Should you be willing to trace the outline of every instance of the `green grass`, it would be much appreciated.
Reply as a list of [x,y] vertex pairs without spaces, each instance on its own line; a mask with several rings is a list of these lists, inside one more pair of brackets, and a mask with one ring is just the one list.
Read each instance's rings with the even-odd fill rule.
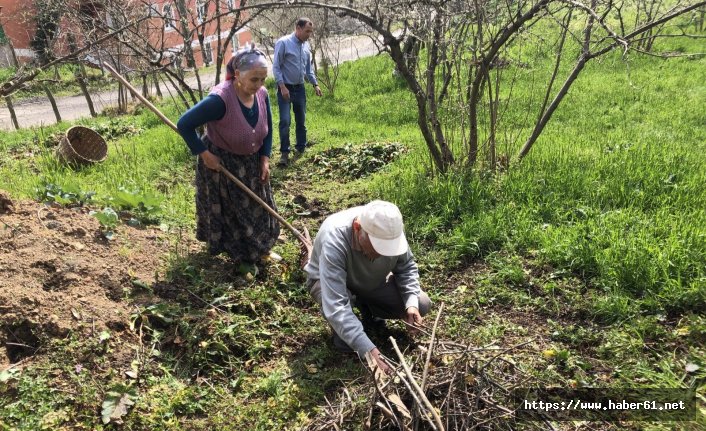
[[17,133],[0,132],[0,150],[11,155],[0,162],[0,171],[4,178],[0,187],[22,197],[35,197],[43,192],[49,184],[63,189],[95,193],[95,204],[109,205],[112,198],[121,188],[142,193],[152,193],[167,198],[162,209],[164,221],[172,224],[187,225],[193,223],[193,211],[191,179],[193,166],[193,160],[180,138],[167,126],[157,123],[157,119],[150,113],[142,112],[124,120],[106,117],[82,120],[77,123],[88,125],[101,132],[108,144],[108,159],[103,163],[79,169],[74,169],[57,161],[55,154],[57,140],[70,125],[63,123],[45,128],[23,130]]
[[[463,171],[430,182],[419,158],[379,183],[380,194],[400,203],[414,232],[429,241],[441,241],[449,251],[449,257],[458,261],[500,250],[522,254],[537,252],[541,261],[581,277],[592,288],[608,294],[595,304],[594,312],[601,320],[616,322],[643,313],[677,315],[687,312],[703,312],[706,298],[706,162],[702,154],[706,148],[706,114],[702,108],[706,102],[706,88],[702,72],[706,61],[679,59],[668,62],[651,58],[631,59],[631,73],[627,77],[622,63],[616,59],[589,65],[527,159],[496,179],[483,180]],[[617,305],[624,299],[630,299],[624,307]]]
[[[618,55],[589,65],[526,160],[497,175],[455,167],[449,175],[430,174],[430,161],[417,127],[413,96],[393,74],[390,60],[380,56],[342,65],[335,97],[309,98],[307,125],[312,146],[303,160],[287,171],[273,169],[273,183],[281,212],[297,222],[293,194],[321,200],[331,211],[379,197],[396,202],[405,214],[406,229],[419,262],[425,288],[436,303],[447,303],[440,336],[477,345],[511,346],[533,338],[529,349],[513,353],[512,359],[537,386],[696,387],[704,394],[706,325],[706,195],[706,60],[630,58],[629,73]],[[175,252],[168,257],[162,277],[179,292],[172,300],[159,299],[166,309],[141,307],[137,313],[144,325],[144,344],[160,351],[144,363],[136,403],[126,418],[125,429],[295,429],[304,424],[345,384],[353,385],[366,374],[354,359],[343,360],[326,345],[328,329],[302,286],[302,274],[296,267],[297,246],[291,242],[276,245],[284,260],[250,282],[231,275],[226,262],[181,250],[175,237]],[[75,171],[56,163],[45,138],[70,126],[65,123],[47,128],[0,134],[0,187],[16,197],[33,197],[48,184],[95,194],[90,206],[108,206],[121,187],[153,194],[164,199],[159,221],[190,228],[193,224],[193,160],[181,139],[147,111],[115,120],[103,118],[81,122],[115,131],[107,162]],[[93,382],[71,374],[72,396],[56,389],[56,370],[69,373],[73,354],[92,347],[73,341],[52,344],[54,351],[14,378],[9,391],[0,392],[0,428],[38,429],[44,421],[101,429],[99,411],[105,390],[121,379],[92,371]],[[320,174],[311,161],[333,148],[399,141],[407,150],[395,162],[371,176],[356,180]],[[531,83],[520,80],[515,90],[518,101],[506,115],[520,118],[533,93]],[[186,289],[226,311],[214,313],[195,301]],[[137,134],[119,136],[126,123],[139,130]],[[691,375],[684,371],[688,362],[701,366]],[[174,107],[163,105],[169,117],[176,119]],[[185,340],[179,346],[172,343],[175,332]],[[276,131],[273,167],[278,154]]]

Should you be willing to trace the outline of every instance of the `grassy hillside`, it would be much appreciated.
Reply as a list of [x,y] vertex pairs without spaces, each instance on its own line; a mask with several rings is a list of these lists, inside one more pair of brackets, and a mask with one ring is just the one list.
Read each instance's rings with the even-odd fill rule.
[[[696,387],[704,399],[706,319],[706,86],[706,59],[631,58],[629,70],[621,58],[609,57],[588,66],[527,159],[496,176],[456,168],[447,177],[429,174],[429,159],[418,131],[412,96],[392,73],[392,62],[382,56],[343,65],[335,97],[309,98],[308,125],[312,147],[305,157],[286,171],[274,169],[273,183],[280,212],[315,231],[324,214],[380,197],[400,205],[426,289],[436,304],[446,303],[439,336],[465,344],[503,348],[530,341],[510,358],[529,378],[529,386],[590,387]],[[161,285],[125,293],[125,301],[134,302],[141,347],[155,349],[156,355],[140,356],[140,380],[129,380],[101,362],[101,372],[71,373],[75,357],[101,358],[99,341],[70,336],[63,340],[46,340],[27,368],[0,381],[0,429],[115,429],[100,423],[101,403],[115,385],[129,385],[135,404],[124,418],[123,429],[297,430],[322,412],[327,400],[362,385],[368,375],[356,359],[337,355],[328,343],[329,330],[302,286],[303,276],[296,264],[297,249],[291,237],[274,248],[285,260],[268,265],[254,280],[234,276],[225,262],[185,248],[180,235],[189,235],[193,226],[193,161],[180,138],[145,112],[126,117],[83,121],[110,136],[111,156],[101,165],[75,171],[54,162],[52,136],[69,126],[0,134],[0,187],[14,196],[85,202],[96,207],[115,206],[122,189],[139,199],[163,199],[160,212],[147,214],[172,231],[174,247],[160,272]],[[304,213],[300,195],[322,208],[319,215]],[[350,406],[367,406],[364,398],[353,398]],[[174,108],[164,106],[171,118],[177,118]],[[362,419],[345,429],[361,429]],[[395,160],[377,172],[389,157]],[[380,337],[385,353],[391,349]]]

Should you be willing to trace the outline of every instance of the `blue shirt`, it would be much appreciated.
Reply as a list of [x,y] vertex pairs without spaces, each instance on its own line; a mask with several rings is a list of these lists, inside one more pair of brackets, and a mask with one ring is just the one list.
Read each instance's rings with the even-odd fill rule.
[[[211,121],[219,120],[223,118],[226,112],[226,106],[224,101],[218,95],[212,94],[205,98],[182,115],[177,124],[177,128],[193,154],[196,155],[208,150],[206,146],[196,133],[196,128]],[[261,156],[271,157],[272,139],[272,118],[269,97],[265,98],[267,111],[268,132],[258,153]],[[254,128],[257,123],[259,114],[259,110],[257,100],[255,100],[252,108],[248,109],[238,100],[243,113],[247,122]]]
[[294,85],[303,84],[305,79],[313,85],[317,85],[317,80],[312,69],[311,52],[309,43],[300,41],[294,33],[279,39],[275,45],[273,65],[273,73],[277,84],[292,84]]

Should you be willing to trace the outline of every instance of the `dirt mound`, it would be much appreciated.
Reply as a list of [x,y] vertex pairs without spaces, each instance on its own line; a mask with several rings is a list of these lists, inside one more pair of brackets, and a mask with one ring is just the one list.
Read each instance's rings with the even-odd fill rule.
[[128,302],[122,300],[137,281],[151,284],[169,246],[164,233],[154,228],[140,229],[121,225],[110,242],[100,236],[98,220],[88,214],[88,209],[50,206],[35,202],[14,202],[0,192],[1,209],[0,214],[0,368],[32,355],[40,348],[43,341],[53,337],[64,337],[72,331],[83,331],[90,335],[105,330],[121,332],[129,327],[130,310]]
[[0,214],[11,213],[14,211],[13,204],[9,197],[4,192],[0,191]]

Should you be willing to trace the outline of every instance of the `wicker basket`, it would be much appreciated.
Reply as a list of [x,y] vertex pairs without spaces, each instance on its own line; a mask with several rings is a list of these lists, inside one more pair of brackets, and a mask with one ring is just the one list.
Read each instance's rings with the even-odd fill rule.
[[98,133],[91,129],[83,126],[74,126],[67,130],[66,134],[61,140],[57,150],[58,157],[68,163],[72,164],[83,165],[101,162],[107,158],[107,146],[106,142]]

